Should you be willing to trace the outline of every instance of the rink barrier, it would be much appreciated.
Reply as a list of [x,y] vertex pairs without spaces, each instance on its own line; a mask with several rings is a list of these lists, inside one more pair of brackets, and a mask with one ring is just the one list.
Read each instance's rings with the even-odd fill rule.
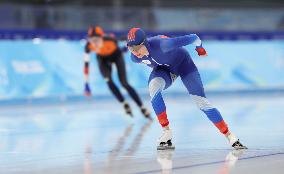
[[[80,40],[28,39],[26,40],[1,40],[0,53],[0,99],[5,103],[9,102],[20,103],[38,103],[43,102],[80,101],[81,98],[75,95],[82,95],[84,88],[84,80],[82,71],[83,63],[82,59],[83,49],[85,42]],[[283,57],[284,53],[283,44],[283,40],[237,41],[214,41],[206,42],[206,48],[210,54],[209,59],[200,59],[192,46],[185,47],[191,54],[194,61],[199,69],[205,89],[219,95],[246,93],[250,94],[261,93],[275,93],[284,89],[284,76],[280,76],[284,71]],[[128,51],[125,56],[127,71],[132,73],[128,77],[129,82],[133,85],[136,90],[148,96],[147,89],[147,82],[150,71],[150,69],[140,65],[135,65],[129,58],[130,54]],[[101,95],[110,95],[106,98],[112,97],[104,80],[101,75],[95,76],[91,75],[90,84],[94,96]],[[187,95],[181,92],[186,90],[179,79],[166,93]],[[99,74],[97,66],[97,61],[93,60],[92,63],[91,74]],[[113,76],[119,87],[121,87],[117,76]],[[100,100],[105,97],[98,97]],[[58,49],[61,51],[53,51]],[[26,50],[34,50],[33,52]]]
[[[263,40],[284,39],[284,32],[276,32],[258,31],[254,32],[238,31],[201,31],[203,32],[195,31],[146,31],[147,35],[151,36],[163,34],[168,36],[172,36],[185,35],[191,33],[197,33],[202,39],[211,40]],[[39,30],[35,30],[13,29],[0,29],[0,39],[31,39],[36,38],[55,39],[59,39],[78,40],[86,38],[86,31],[76,31],[42,30],[44,29]],[[112,33],[119,37],[125,37],[128,31],[128,30],[117,31],[107,30],[106,29],[106,33]]]
[[[10,106],[17,105],[29,105],[54,104],[80,102],[96,102],[94,101],[100,102],[113,100],[113,102],[117,102],[114,96],[105,94],[103,95],[96,95],[89,97],[88,97],[81,95],[58,96],[40,97],[17,98],[3,99],[0,100],[0,107]],[[206,91],[207,96],[216,98],[221,97],[277,97],[283,97],[284,95],[284,88],[282,89],[270,89],[252,90],[248,90],[220,91],[212,90]],[[169,98],[186,98],[186,97],[190,98],[190,96],[185,92],[173,91],[171,92],[165,92],[165,95]],[[151,100],[149,95],[147,91],[143,91],[145,92],[140,93],[140,96],[148,102]],[[126,95],[126,99],[130,99],[128,95]]]

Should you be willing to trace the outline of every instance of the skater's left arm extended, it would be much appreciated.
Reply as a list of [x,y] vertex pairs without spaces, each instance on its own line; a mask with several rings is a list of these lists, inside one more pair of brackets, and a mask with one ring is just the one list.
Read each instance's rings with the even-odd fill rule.
[[204,48],[203,48],[201,39],[195,34],[191,34],[189,35],[182,36],[171,38],[165,38],[161,39],[160,46],[163,52],[167,52],[173,50],[187,45],[192,44],[196,46],[196,51],[197,51],[199,56],[202,56],[207,54]]

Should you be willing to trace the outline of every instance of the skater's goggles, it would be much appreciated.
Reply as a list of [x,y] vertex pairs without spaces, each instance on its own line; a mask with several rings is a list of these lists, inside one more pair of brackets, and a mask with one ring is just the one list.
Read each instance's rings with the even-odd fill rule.
[[144,42],[140,43],[142,44],[137,45],[133,45],[131,46],[127,45],[128,49],[132,52],[137,52],[144,46]]

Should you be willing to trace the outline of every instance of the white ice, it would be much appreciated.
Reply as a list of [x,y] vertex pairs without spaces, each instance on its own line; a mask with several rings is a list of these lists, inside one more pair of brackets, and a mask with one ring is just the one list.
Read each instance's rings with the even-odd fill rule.
[[173,133],[176,150],[172,151],[156,151],[156,141],[161,133],[161,129],[156,119],[152,122],[145,120],[135,105],[131,103],[135,116],[134,120],[124,114],[122,107],[112,98],[103,100],[95,99],[91,101],[87,101],[52,104],[32,104],[4,106],[0,106],[0,173],[7,174],[13,173],[30,174],[39,173],[60,174],[66,173],[70,174],[113,173],[157,173],[224,174],[228,173],[243,174],[280,174],[284,173],[284,95],[273,96],[210,96],[210,101],[219,109],[231,129],[249,149],[244,151],[233,151],[226,140],[209,121],[203,113],[199,111],[190,98],[165,96],[170,123]]

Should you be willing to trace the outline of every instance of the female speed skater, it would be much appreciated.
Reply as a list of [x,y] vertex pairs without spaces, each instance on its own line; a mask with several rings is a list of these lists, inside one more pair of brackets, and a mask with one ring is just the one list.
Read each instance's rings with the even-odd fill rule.
[[208,118],[228,140],[231,146],[236,149],[246,149],[246,147],[240,143],[239,139],[233,134],[229,130],[219,111],[209,102],[205,95],[203,85],[197,68],[188,52],[182,47],[191,44],[196,45],[196,50],[199,56],[207,56],[206,50],[203,47],[200,38],[195,34],[193,34],[172,38],[163,35],[147,38],[145,32],[139,28],[132,28],[129,32],[127,38],[127,44],[128,48],[131,52],[131,59],[136,63],[143,63],[153,68],[148,81],[150,95],[152,106],[157,116],[159,122],[163,129],[162,135],[158,140],[158,150],[174,149],[174,145],[172,143],[172,132],[169,126],[169,122],[167,118],[166,107],[162,95],[162,91],[167,89],[179,75],[183,83],[191,97],[200,109],[206,114]]
[[118,41],[112,36],[106,36],[102,28],[97,26],[98,27],[90,27],[88,31],[88,41],[85,46],[84,63],[85,87],[85,95],[91,95],[91,90],[89,86],[89,71],[90,53],[95,51],[100,71],[104,78],[109,88],[118,101],[123,104],[126,113],[133,117],[132,112],[129,104],[128,104],[118,88],[115,84],[112,78],[112,67],[113,63],[116,66],[118,75],[120,82],[135,102],[139,107],[142,113],[145,117],[150,119],[150,113],[144,106],[140,98],[135,90],[129,84],[127,80],[126,73],[125,65],[122,53],[122,49],[118,45]]

